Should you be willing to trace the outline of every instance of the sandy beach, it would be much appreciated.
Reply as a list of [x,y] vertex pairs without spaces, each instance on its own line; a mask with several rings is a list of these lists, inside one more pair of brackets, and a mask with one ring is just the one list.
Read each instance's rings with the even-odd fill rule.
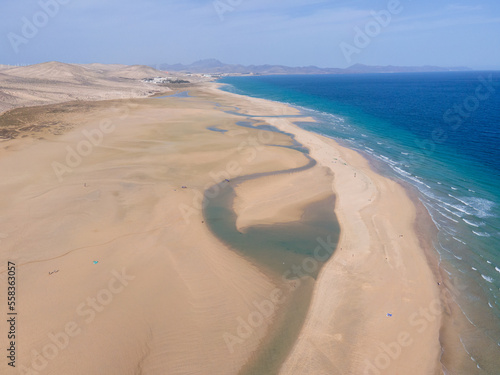
[[[439,335],[441,311],[441,302],[437,283],[415,232],[416,208],[402,187],[393,181],[374,173],[364,158],[356,152],[341,146],[334,141],[300,129],[288,119],[266,118],[264,120],[280,129],[294,134],[297,140],[311,150],[311,156],[332,172],[334,177],[331,187],[336,196],[335,212],[341,227],[340,240],[335,254],[322,271],[315,287],[313,300],[304,327],[292,352],[281,369],[281,374],[349,373],[358,374],[432,374],[441,372],[439,361],[440,354]],[[264,101],[249,97],[249,101],[264,105]],[[293,185],[298,190],[300,182]]]
[[[204,83],[188,89],[189,96],[67,103],[16,109],[15,118],[23,118],[24,130],[11,135],[0,143],[0,209],[1,247],[0,280],[6,280],[8,260],[16,264],[19,311],[17,369],[2,367],[6,374],[275,374],[442,374],[440,336],[442,305],[440,290],[424,245],[416,230],[417,208],[401,185],[373,171],[365,157],[327,138],[302,130],[292,122],[305,120],[297,110],[284,104],[222,92],[215,83]],[[231,237],[223,238],[214,231],[214,219],[206,214],[223,208],[235,216],[234,226],[242,237],[275,226],[287,231],[315,222],[326,223],[320,235],[311,234],[316,248],[255,256],[237,250]],[[228,191],[235,192],[231,207],[213,206]],[[307,158],[293,143],[289,134],[310,151]],[[335,214],[340,233],[322,210]],[[275,126],[281,133],[258,128],[263,124]]]

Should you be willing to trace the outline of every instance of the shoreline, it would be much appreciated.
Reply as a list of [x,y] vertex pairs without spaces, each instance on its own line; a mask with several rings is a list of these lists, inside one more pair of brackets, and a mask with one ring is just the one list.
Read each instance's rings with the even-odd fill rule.
[[[354,164],[349,164],[358,179],[365,176],[372,180],[390,180],[381,183],[389,183],[410,201],[412,214],[410,216],[411,231],[405,237],[413,235],[418,243],[414,248],[412,257],[419,257],[421,269],[416,273],[424,273],[427,285],[427,295],[421,297],[429,304],[439,305],[439,312],[432,318],[435,322],[430,321],[423,333],[427,336],[423,339],[418,331],[409,332],[417,323],[416,319],[413,324],[406,322],[399,322],[400,326],[396,331],[410,334],[410,339],[406,342],[400,343],[400,348],[412,341],[410,350],[401,350],[395,358],[389,358],[389,363],[385,363],[386,358],[384,350],[379,349],[389,342],[399,343],[398,338],[407,339],[406,335],[399,337],[392,335],[392,339],[381,339],[378,343],[371,337],[371,343],[358,348],[357,339],[352,339],[349,345],[360,353],[364,354],[359,357],[373,358],[367,362],[362,360],[345,366],[331,363],[335,357],[340,358],[343,353],[342,350],[332,351],[328,354],[324,353],[317,358],[318,353],[312,353],[308,347],[314,346],[318,352],[322,352],[321,348],[326,344],[344,346],[346,340],[341,333],[337,333],[338,328],[342,323],[332,323],[335,328],[327,334],[331,337],[325,339],[326,334],[320,333],[322,322],[328,321],[329,313],[334,313],[335,308],[326,311],[319,306],[318,300],[323,301],[328,298],[328,291],[322,291],[322,285],[327,284],[327,280],[335,280],[334,274],[342,272],[342,267],[333,266],[328,270],[330,263],[340,263],[350,261],[339,253],[353,247],[348,246],[353,239],[345,236],[347,215],[336,207],[336,211],[341,229],[341,239],[337,251],[321,272],[314,290],[313,301],[301,335],[292,352],[285,363],[280,373],[287,374],[294,374],[315,373],[315,371],[348,370],[358,373],[395,373],[401,370],[401,364],[405,363],[405,373],[441,373],[440,359],[441,349],[439,342],[439,332],[441,328],[441,321],[435,317],[441,317],[441,302],[435,302],[439,300],[438,281],[436,271],[439,267],[437,263],[437,258],[429,258],[434,250],[429,248],[425,250],[420,236],[415,234],[418,223],[417,210],[415,202],[411,200],[407,191],[397,183],[374,172],[366,159],[355,151],[341,146],[333,140],[301,129],[290,121],[264,118],[261,119],[284,131],[294,134],[298,141],[310,148],[312,157],[316,159],[320,164],[328,166],[333,172],[336,180],[342,177],[347,179],[347,175],[331,164],[329,160],[333,157],[324,151],[318,144],[318,140],[325,143],[332,148],[333,154],[342,155],[345,159],[359,159]],[[424,356],[428,361],[427,370],[422,370],[423,362],[414,360],[419,355],[411,355],[400,362],[401,358],[407,356],[409,352],[415,352],[415,349],[428,354]],[[313,370],[309,368],[311,363],[321,362],[321,356],[329,357],[329,365]],[[342,191],[341,182],[337,180],[337,184],[334,188],[337,199],[342,205],[342,195],[347,191]],[[414,309],[407,309],[409,315],[414,311],[418,311],[419,305],[426,305],[426,302],[414,304]],[[358,211],[368,210],[367,205],[360,204]],[[251,102],[263,100],[247,96]],[[402,299],[408,293],[399,291]],[[230,93],[220,90],[226,94],[237,95]],[[337,300],[336,308],[340,306]],[[432,305],[437,312],[438,308]],[[373,287],[365,285],[368,289]],[[424,212],[420,211],[420,217]],[[395,330],[392,326],[389,330]],[[378,347],[375,351],[372,347]],[[436,264],[435,268],[430,265]],[[411,360],[415,362],[410,365]],[[429,352],[428,347],[432,348]],[[375,330],[374,326],[370,327]]]
[[[442,264],[441,256],[435,248],[434,243],[438,230],[430,214],[418,197],[418,193],[413,186],[387,173],[377,165],[377,161],[361,151],[355,150],[329,137],[311,131],[310,133],[320,138],[325,138],[360,155],[369,163],[369,167],[377,174],[392,181],[404,189],[417,211],[414,228],[420,243],[421,250],[425,257],[427,265],[431,271],[433,279],[439,290],[439,294],[434,301],[440,300],[440,311],[435,307],[436,314],[431,314],[442,319],[438,337],[440,346],[439,361],[436,373],[460,373],[465,370],[468,374],[479,374],[484,368],[479,366],[474,357],[483,360],[483,365],[491,363],[487,366],[490,370],[494,368],[495,358],[495,341],[491,347],[482,346],[474,348],[474,342],[469,341],[469,345],[473,348],[472,352],[466,349],[462,340],[466,338],[473,339],[472,331],[477,332],[477,328],[469,319],[463,309],[459,304],[460,294],[466,289],[466,285],[458,279],[451,277]],[[294,129],[304,130],[298,125],[291,123],[282,130],[295,134]],[[267,101],[274,104],[289,106],[285,103],[248,96],[251,101],[255,99]],[[484,342],[488,342],[490,340],[485,333],[480,333]],[[225,93],[238,96],[246,96],[232,93],[220,90]],[[372,368],[373,372],[381,369]],[[469,337],[462,335],[466,333]],[[299,121],[304,121],[302,117]],[[434,320],[434,316],[429,317]]]

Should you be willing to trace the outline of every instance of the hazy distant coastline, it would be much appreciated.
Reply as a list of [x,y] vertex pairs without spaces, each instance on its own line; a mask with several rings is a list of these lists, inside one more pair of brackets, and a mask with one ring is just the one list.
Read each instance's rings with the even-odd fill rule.
[[188,65],[180,64],[164,64],[150,65],[160,70],[172,71],[190,73],[223,74],[251,74],[255,75],[259,74],[263,75],[270,74],[352,74],[375,73],[394,73],[427,72],[466,71],[474,70],[467,67],[456,67],[420,66],[395,66],[391,65],[385,66],[375,66],[360,64],[355,64],[347,68],[321,68],[316,66],[296,67],[292,67],[281,65],[254,65],[226,64],[216,59],[207,59],[198,61]]

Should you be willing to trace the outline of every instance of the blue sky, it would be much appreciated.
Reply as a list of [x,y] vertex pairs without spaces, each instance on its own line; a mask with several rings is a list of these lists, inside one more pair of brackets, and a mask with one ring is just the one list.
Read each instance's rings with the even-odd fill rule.
[[[382,12],[387,15],[391,3],[399,0],[338,0],[166,0],[1,0],[0,5],[0,64],[29,64],[55,60],[76,63],[88,63],[92,62],[138,64],[173,63],[189,63],[200,59],[215,58],[227,63],[256,64],[280,64],[294,66],[344,67],[356,63],[375,65],[418,65],[467,66],[478,69],[500,68],[500,0],[441,0],[400,0],[397,14],[391,13],[387,25],[377,26],[373,13]],[[41,3],[57,2],[61,3],[58,10],[52,5],[50,15],[44,16]],[[355,37],[360,32],[371,32],[371,36],[356,45]],[[35,26],[24,26],[27,21]]]

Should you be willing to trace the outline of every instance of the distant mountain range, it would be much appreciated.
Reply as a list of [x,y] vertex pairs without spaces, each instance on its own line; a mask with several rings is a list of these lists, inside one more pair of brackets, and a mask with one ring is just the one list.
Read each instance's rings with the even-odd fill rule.
[[340,68],[320,68],[315,66],[299,67],[291,67],[280,65],[252,65],[248,66],[231,64],[225,64],[218,60],[214,59],[207,59],[195,62],[189,65],[177,64],[172,65],[166,64],[155,65],[154,67],[159,70],[181,72],[223,74],[325,74],[342,74],[365,73],[391,73],[414,72],[434,72],[457,71],[469,71],[473,69],[465,67],[455,67],[451,68],[432,66],[407,67],[395,66],[371,66],[360,64],[356,64],[344,69]]

